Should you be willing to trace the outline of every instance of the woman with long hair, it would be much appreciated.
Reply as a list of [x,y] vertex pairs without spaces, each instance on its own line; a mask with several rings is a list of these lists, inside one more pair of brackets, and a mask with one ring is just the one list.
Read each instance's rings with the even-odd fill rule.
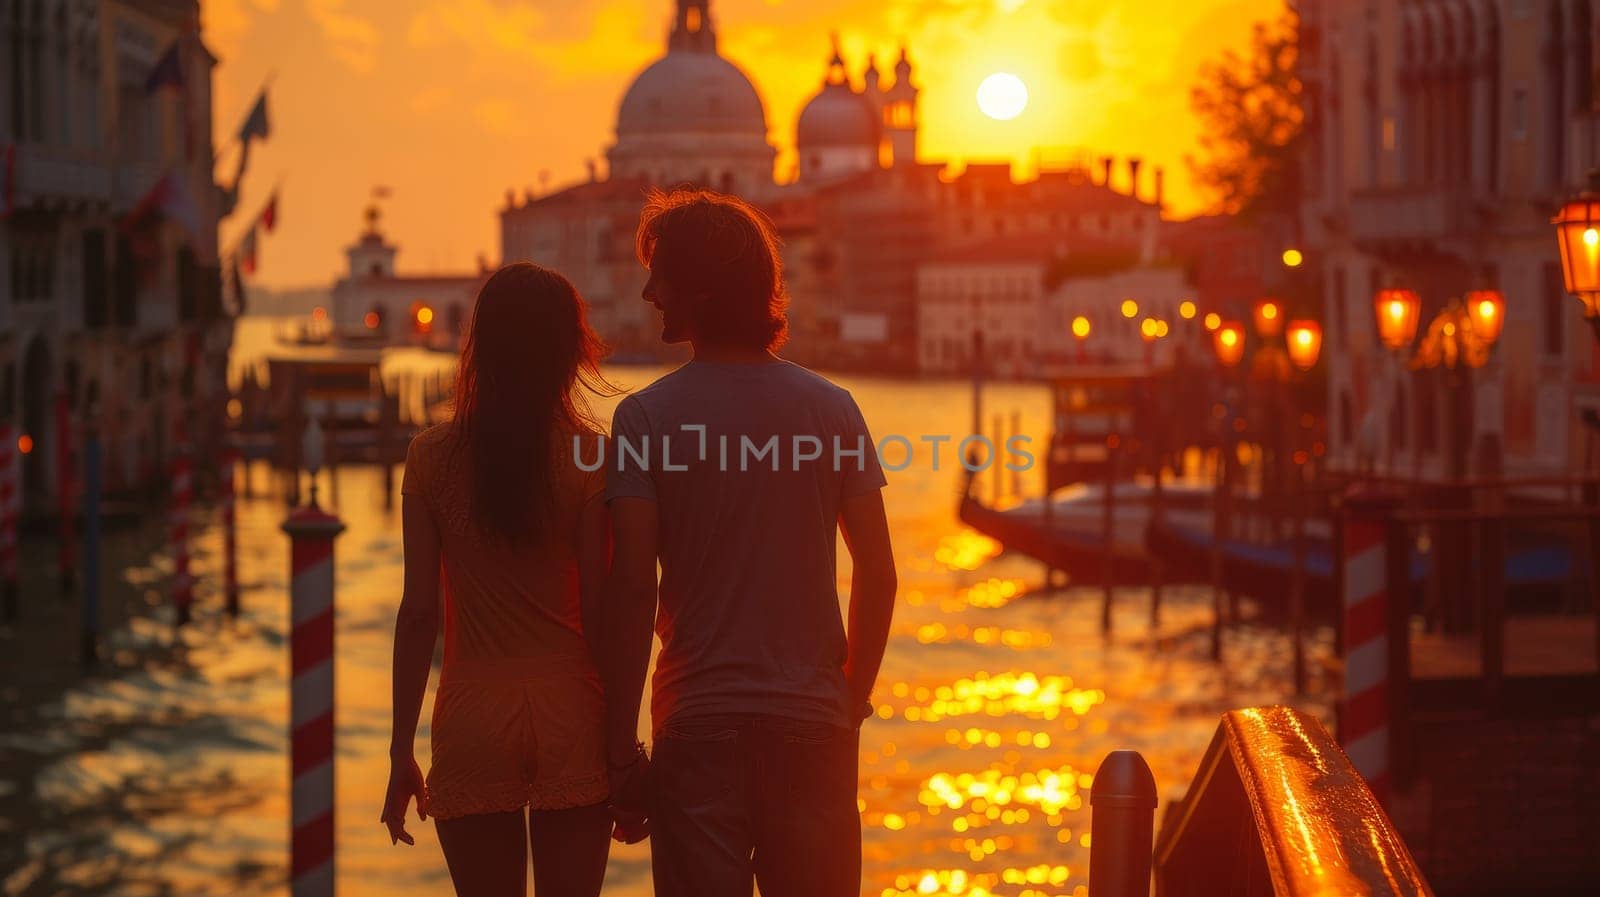
[[[382,818],[393,840],[415,843],[403,825],[409,804],[415,798],[420,819],[432,816],[459,897],[522,897],[530,848],[538,897],[599,894],[611,836],[601,678],[589,643],[609,549],[602,469],[582,470],[598,457],[600,437],[578,387],[598,392],[609,390],[597,367],[603,347],[586,323],[583,300],[564,276],[532,264],[518,262],[494,273],[479,292],[458,371],[454,418],[420,433],[409,446],[402,488],[405,570],[394,644],[391,771]],[[425,780],[414,758],[414,739],[441,619],[444,624],[444,658],[431,726],[432,764]]]

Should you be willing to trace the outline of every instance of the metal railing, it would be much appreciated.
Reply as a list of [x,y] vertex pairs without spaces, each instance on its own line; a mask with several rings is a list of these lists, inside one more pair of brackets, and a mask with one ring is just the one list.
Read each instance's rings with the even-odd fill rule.
[[1115,751],[1100,765],[1091,792],[1092,813],[1090,897],[1148,897],[1153,865],[1156,897],[1223,894],[1310,897],[1324,895],[1429,895],[1433,893],[1378,800],[1330,733],[1314,718],[1288,707],[1234,710],[1225,714],[1183,801],[1170,809],[1152,854],[1150,845],[1156,796],[1155,783],[1141,756],[1131,751]]

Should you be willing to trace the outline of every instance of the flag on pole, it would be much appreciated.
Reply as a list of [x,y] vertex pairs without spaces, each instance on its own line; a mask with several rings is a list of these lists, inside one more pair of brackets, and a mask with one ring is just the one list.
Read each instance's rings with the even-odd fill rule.
[[158,213],[181,226],[196,243],[202,240],[202,215],[191,195],[183,178],[170,171],[157,181],[145,195],[123,219],[123,229],[132,229],[154,213]]
[[267,139],[270,135],[270,123],[268,111],[266,89],[263,88],[240,130],[238,135],[241,145],[240,155],[232,190],[237,191],[247,168],[252,141]]
[[236,262],[244,274],[254,274],[257,269],[258,260],[257,255],[257,227],[253,224],[246,232],[241,240],[235,255]]
[[170,87],[185,91],[187,83],[182,63],[182,56],[180,49],[183,38],[180,37],[173,42],[160,58],[150,72],[145,83],[146,94],[153,94],[164,88]]
[[236,252],[229,258],[229,278],[234,298],[233,311],[235,316],[243,316],[247,310],[247,297],[241,272],[238,253]]
[[274,233],[277,218],[278,192],[274,190],[258,219],[259,224],[267,233]]
[[270,124],[268,112],[266,91],[264,87],[255,103],[240,130],[239,139],[248,147],[249,142],[254,139],[267,139],[270,135]]
[[239,186],[236,181],[231,187],[225,187],[220,184],[216,185],[218,196],[218,219],[228,218],[237,207],[239,198]]

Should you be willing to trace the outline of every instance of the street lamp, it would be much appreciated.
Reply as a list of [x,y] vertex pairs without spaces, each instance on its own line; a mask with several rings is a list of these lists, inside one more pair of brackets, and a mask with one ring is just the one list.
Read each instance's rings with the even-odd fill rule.
[[1233,321],[1221,322],[1214,333],[1214,348],[1219,361],[1225,367],[1231,368],[1237,366],[1243,357],[1245,347],[1244,328],[1240,323]]
[[1302,371],[1308,371],[1315,366],[1319,357],[1323,339],[1322,329],[1316,322],[1307,320],[1296,320],[1289,323],[1287,343],[1289,357],[1294,366]]
[[1154,366],[1154,345],[1160,335],[1157,320],[1152,317],[1145,317],[1140,324],[1140,335],[1145,347],[1145,366]]
[[1378,333],[1383,344],[1392,351],[1398,352],[1409,346],[1414,338],[1420,317],[1421,297],[1413,291],[1404,289],[1384,289],[1375,293],[1374,304]]
[[1551,223],[1555,225],[1566,291],[1577,296],[1584,305],[1585,317],[1594,329],[1596,338],[1600,340],[1600,169],[1591,172],[1588,188],[1568,199]]
[[[1486,364],[1499,334],[1503,314],[1496,308],[1488,313],[1491,330],[1480,330],[1477,324],[1479,311],[1458,300],[1453,300],[1431,322],[1418,347],[1411,366],[1415,368],[1430,368],[1442,366],[1453,370],[1458,367],[1481,368]],[[1489,304],[1494,300],[1482,299],[1482,303]]]
[[1257,333],[1266,340],[1276,336],[1283,331],[1283,313],[1281,305],[1274,299],[1268,298],[1260,300],[1256,305],[1254,311],[1254,322]]
[[1503,294],[1496,290],[1479,290],[1470,292],[1466,296],[1464,302],[1473,329],[1480,339],[1492,346],[1496,342],[1504,326],[1505,302]]
[[1086,341],[1092,330],[1091,322],[1087,317],[1080,315],[1074,318],[1071,323],[1071,331],[1077,342],[1079,363],[1086,361]]

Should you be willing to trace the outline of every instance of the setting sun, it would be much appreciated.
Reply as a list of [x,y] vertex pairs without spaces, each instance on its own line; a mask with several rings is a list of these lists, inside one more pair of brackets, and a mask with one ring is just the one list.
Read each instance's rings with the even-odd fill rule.
[[980,85],[977,92],[977,102],[981,111],[990,118],[1001,121],[1007,121],[1015,118],[1023,112],[1028,102],[1028,89],[1022,80],[1013,74],[1002,72],[998,72],[988,76]]

